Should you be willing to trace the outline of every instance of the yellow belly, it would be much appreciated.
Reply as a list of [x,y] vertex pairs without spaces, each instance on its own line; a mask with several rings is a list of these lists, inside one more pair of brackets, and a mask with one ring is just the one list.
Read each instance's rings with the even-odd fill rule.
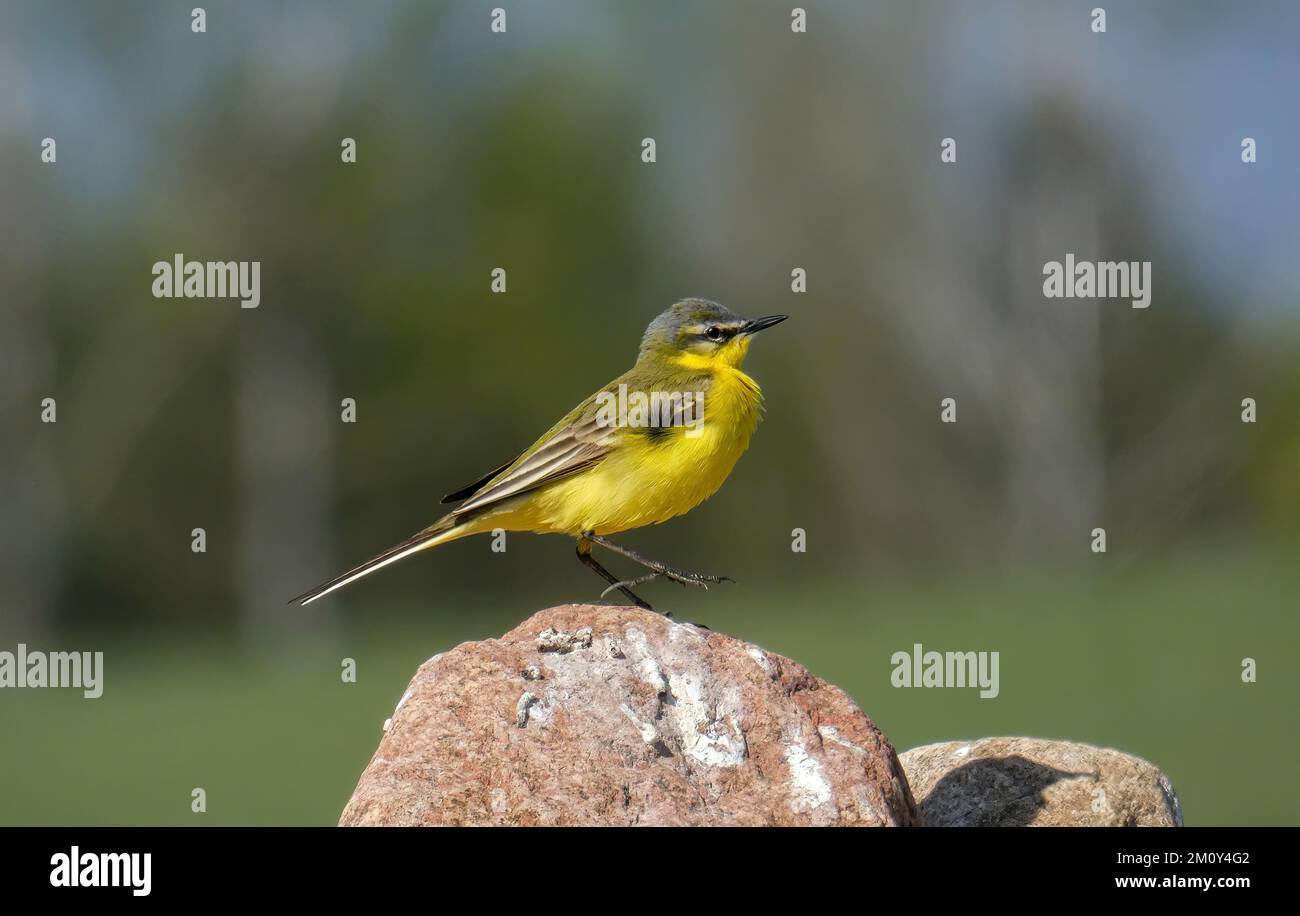
[[757,384],[740,370],[729,369],[719,373],[706,395],[704,419],[696,436],[687,427],[671,427],[659,442],[630,430],[624,432],[619,445],[596,466],[530,494],[515,505],[484,519],[484,527],[577,535],[587,531],[609,534],[668,520],[691,510],[718,490],[748,445],[761,413],[761,395]]

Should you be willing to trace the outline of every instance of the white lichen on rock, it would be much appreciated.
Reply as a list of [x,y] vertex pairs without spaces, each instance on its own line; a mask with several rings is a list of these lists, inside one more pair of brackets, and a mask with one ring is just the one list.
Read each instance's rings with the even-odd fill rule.
[[748,643],[745,648],[746,653],[751,657],[768,676],[773,676],[774,670],[772,665],[766,653],[759,647]]
[[625,703],[620,706],[621,710],[637,729],[643,742],[647,744],[653,744],[658,738],[658,734],[657,730],[653,724],[649,722],[643,722],[629,705]]
[[394,711],[394,715],[396,715],[411,696],[412,694],[410,689],[407,689],[403,694],[396,705]]
[[790,774],[791,808],[796,814],[813,810],[831,801],[832,795],[832,787],[825,777],[821,762],[809,754],[802,738],[795,738],[785,745],[785,760]]
[[526,727],[528,722],[530,709],[537,699],[531,692],[524,692],[520,697],[516,705],[516,726],[520,728]]
[[818,727],[818,731],[822,738],[844,747],[858,754],[867,754],[866,750],[858,745],[846,739],[842,736],[837,728],[823,725]]
[[630,659],[636,664],[640,679],[649,685],[657,695],[662,695],[668,690],[668,684],[658,663],[649,648],[646,636],[641,630],[634,628],[629,628],[625,635],[632,652]]
[[679,674],[671,673],[668,680],[670,701],[668,711],[680,738],[683,753],[699,763],[713,767],[735,767],[744,762],[747,751],[746,741],[737,716],[738,710],[734,692],[729,690],[720,697],[707,697],[698,678],[691,674]]
[[586,626],[571,633],[559,630],[554,627],[548,627],[537,635],[537,647],[539,652],[556,652],[562,654],[566,654],[577,648],[590,648],[592,641],[592,627]]

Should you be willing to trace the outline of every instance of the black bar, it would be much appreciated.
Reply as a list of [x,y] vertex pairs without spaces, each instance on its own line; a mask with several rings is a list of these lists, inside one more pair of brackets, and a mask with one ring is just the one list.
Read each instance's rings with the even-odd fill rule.
[[[557,890],[556,881],[577,893],[583,886],[624,883],[630,893],[666,894],[660,880],[753,884],[740,892],[803,883],[805,892],[843,882],[846,893],[921,895],[916,901],[972,893],[1005,895],[1052,892],[1072,901],[1094,897],[1181,902],[1195,896],[1227,904],[1254,890],[1284,891],[1297,837],[1296,828],[1040,829],[757,830],[753,829],[512,829],[154,828],[0,828],[4,893],[23,896],[133,898],[133,887],[54,887],[51,882],[60,854],[149,853],[149,899],[212,903],[258,899],[334,903],[348,896],[392,901],[406,892],[433,894],[430,906],[452,905],[453,886],[498,895],[501,905],[534,893],[539,903]],[[422,893],[411,881],[427,883]]]

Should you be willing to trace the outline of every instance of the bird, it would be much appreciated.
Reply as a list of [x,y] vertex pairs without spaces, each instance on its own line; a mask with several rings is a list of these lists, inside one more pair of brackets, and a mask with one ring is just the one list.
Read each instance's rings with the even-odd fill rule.
[[[706,587],[730,578],[688,571],[654,560],[610,540],[611,535],[672,519],[692,510],[720,488],[746,450],[763,414],[762,395],[758,383],[741,369],[754,335],[789,318],[785,314],[747,320],[711,299],[687,298],[674,303],[648,323],[634,366],[575,407],[521,454],[468,485],[446,495],[441,502],[460,504],[429,526],[373,558],[289,601],[304,606],[408,556],[474,534],[499,530],[568,535],[577,539],[577,558],[609,584],[601,597],[616,589],[640,608],[655,610],[631,588],[660,577],[685,586]],[[647,572],[633,579],[618,579],[591,554],[597,545],[642,566]]]

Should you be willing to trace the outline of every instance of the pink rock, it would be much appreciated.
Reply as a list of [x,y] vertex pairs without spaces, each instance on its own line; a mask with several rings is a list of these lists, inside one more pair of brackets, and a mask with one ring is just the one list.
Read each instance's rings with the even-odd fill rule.
[[463,644],[424,663],[414,677],[340,820],[345,825],[915,825],[915,806],[895,752],[883,735],[842,691],[814,676],[799,664],[734,638],[631,607],[565,605],[540,612],[501,638]]

